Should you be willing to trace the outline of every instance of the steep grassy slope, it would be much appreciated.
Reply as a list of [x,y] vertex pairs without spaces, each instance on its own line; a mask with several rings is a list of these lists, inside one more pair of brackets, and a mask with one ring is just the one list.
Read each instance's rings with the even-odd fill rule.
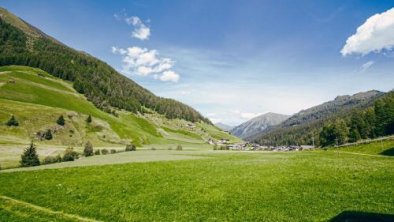
[[[184,120],[176,119],[169,120],[153,111],[144,115],[131,113],[126,111],[118,110],[118,116],[111,115],[98,109],[82,95],[76,92],[72,87],[71,83],[57,78],[39,69],[19,66],[5,66],[0,68],[0,164],[9,166],[7,152],[12,154],[12,162],[14,166],[24,146],[33,139],[42,147],[54,146],[51,152],[41,152],[42,157],[49,154],[58,153],[62,151],[61,147],[71,146],[79,148],[88,140],[92,142],[94,146],[107,147],[123,146],[131,142],[139,146],[150,144],[172,145],[179,144],[197,147],[203,145],[208,138],[227,138],[236,141],[237,139],[226,133],[222,132],[209,124],[203,123],[192,123]],[[38,140],[37,132],[43,132],[49,129],[53,132],[53,140]],[[16,117],[20,125],[16,127],[9,127],[5,124],[12,114]],[[64,127],[57,125],[56,120],[61,115],[65,116],[66,122]],[[86,121],[89,114],[94,119],[89,125]],[[204,130],[206,127],[209,131]]]
[[[51,217],[46,212],[62,212],[66,214],[104,221],[283,221],[327,221],[346,211],[356,211],[360,213],[394,214],[394,189],[392,185],[394,181],[393,157],[367,156],[320,151],[311,151],[278,153],[256,152],[212,152],[204,154],[209,158],[200,159],[127,164],[7,173],[0,173],[0,195],[30,203],[21,206],[12,201],[3,201],[0,197],[0,217],[8,221],[21,221],[21,215],[33,214],[45,218]],[[37,212],[28,207],[33,205],[43,207],[45,211]]]
[[104,62],[86,53],[75,50],[50,37],[41,31],[4,9],[0,7],[0,65],[22,65],[40,68],[62,79],[73,82],[73,86],[79,93],[83,93],[96,107],[106,111],[110,111],[114,108],[123,109],[130,111],[134,113],[141,112],[145,112],[147,108],[173,119],[179,118],[194,122],[202,121],[209,123],[211,122],[195,110],[187,105],[172,99],[163,98],[156,96],[152,93],[121,74]]

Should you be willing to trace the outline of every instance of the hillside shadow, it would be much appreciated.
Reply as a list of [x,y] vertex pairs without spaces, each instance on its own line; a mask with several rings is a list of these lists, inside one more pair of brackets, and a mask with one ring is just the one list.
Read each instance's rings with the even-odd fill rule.
[[333,218],[328,221],[331,222],[372,222],[370,221],[377,222],[394,222],[394,215],[390,214],[373,213],[354,211],[343,211],[343,212],[339,214]]
[[388,149],[380,153],[381,155],[390,156],[394,156],[394,147],[389,149]]

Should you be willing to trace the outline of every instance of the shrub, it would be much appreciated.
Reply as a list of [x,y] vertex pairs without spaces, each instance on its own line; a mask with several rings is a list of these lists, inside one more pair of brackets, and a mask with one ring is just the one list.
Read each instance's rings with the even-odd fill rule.
[[58,125],[64,126],[65,124],[65,120],[62,114],[60,117],[59,115],[59,117],[56,122],[57,122]]
[[136,146],[133,144],[129,144],[128,146],[127,144],[125,151],[136,151]]
[[102,149],[101,152],[102,155],[106,155],[110,152],[106,149]]
[[30,145],[30,146],[23,151],[25,152],[21,155],[21,159],[20,163],[22,167],[25,167],[36,166],[40,165],[40,163],[38,155],[36,151],[36,148],[32,141]]
[[78,153],[73,150],[74,149],[70,147],[66,149],[62,160],[65,161],[75,161],[73,160],[78,159],[79,155]]
[[219,150],[229,150],[229,147],[228,147],[224,145],[220,146],[219,145]]
[[12,115],[10,119],[7,121],[6,125],[9,126],[19,126],[19,123],[16,119],[14,115]]
[[112,155],[113,154],[117,152],[115,149],[111,149],[110,151]]
[[151,150],[156,150],[156,148],[154,147],[152,147]]
[[94,155],[100,155],[100,150],[98,149],[94,151]]
[[44,134],[44,138],[47,140],[51,140],[53,138],[52,133],[50,129],[48,129]]
[[85,145],[83,152],[85,157],[92,156],[93,156],[94,152],[93,153],[93,148],[92,144],[88,141]]
[[43,164],[48,164],[57,163],[62,161],[62,159],[60,155],[56,155],[58,156],[46,156],[43,162]]
[[177,151],[179,151],[183,150],[183,147],[182,146],[178,144],[176,148]]
[[92,118],[91,115],[89,115],[86,120],[87,123],[91,123],[92,122]]
[[172,150],[173,148],[172,147],[168,147],[168,150]]
[[218,150],[218,146],[219,145],[215,144],[214,143],[213,150]]

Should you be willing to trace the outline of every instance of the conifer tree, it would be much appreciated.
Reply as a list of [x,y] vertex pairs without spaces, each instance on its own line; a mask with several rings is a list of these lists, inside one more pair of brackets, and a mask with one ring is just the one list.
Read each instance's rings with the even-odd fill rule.
[[92,122],[92,118],[91,115],[89,115],[86,120],[87,123],[91,123]]
[[62,114],[61,117],[60,115],[57,121],[57,124],[63,126],[65,125],[65,120],[63,116]]
[[38,166],[40,163],[38,155],[36,151],[36,148],[33,142],[32,141],[28,148],[25,149],[23,154],[21,155],[21,159],[20,163],[22,167]]
[[95,155],[94,154],[93,147],[91,143],[90,142],[89,140],[85,145],[84,149],[83,153],[84,151],[84,156],[86,157]]
[[19,126],[19,123],[16,119],[14,115],[12,115],[10,119],[7,121],[6,125],[9,126]]
[[51,140],[53,138],[52,133],[50,129],[48,129],[45,133],[44,139],[45,138],[47,140]]

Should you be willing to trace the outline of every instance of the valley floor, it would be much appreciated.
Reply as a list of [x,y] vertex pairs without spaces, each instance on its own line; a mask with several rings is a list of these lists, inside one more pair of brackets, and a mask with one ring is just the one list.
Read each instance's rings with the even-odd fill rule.
[[[0,174],[0,218],[5,221],[42,221],[203,221],[325,221],[345,215],[352,217],[371,214],[390,219],[394,213],[394,157],[380,154],[381,150],[367,155],[359,155],[364,148],[356,147],[347,150],[286,152],[186,151],[164,150],[146,150],[108,155],[104,158],[127,158],[152,162],[137,162],[133,163],[18,172],[4,172]],[[384,150],[389,150],[393,148],[392,144],[384,143]]]

